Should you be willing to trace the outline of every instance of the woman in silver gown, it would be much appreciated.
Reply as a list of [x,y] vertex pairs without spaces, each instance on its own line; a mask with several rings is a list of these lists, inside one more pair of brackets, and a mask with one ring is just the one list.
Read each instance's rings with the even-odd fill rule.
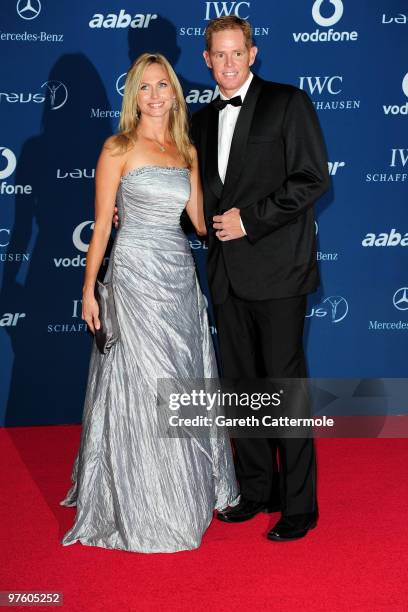
[[180,84],[170,65],[162,55],[143,54],[133,64],[127,75],[119,133],[108,139],[103,148],[96,169],[95,228],[88,253],[83,294],[83,317],[93,332],[100,327],[98,307],[94,294],[96,278],[108,241],[116,200],[121,221],[115,240],[107,274],[112,283],[121,336],[106,355],[100,354],[94,343],[91,357],[80,445],[72,471],[72,485],[61,505],[77,507],[75,523],[61,541],[65,546],[75,543],[140,552],[172,552],[197,548],[212,518],[214,509],[222,509],[237,501],[237,488],[229,440],[224,431],[204,441],[193,437],[158,437],[157,432],[156,382],[158,378],[175,379],[217,378],[217,371],[204,300],[198,282],[189,244],[180,226],[180,215],[185,208],[198,233],[205,233],[202,199],[196,152],[188,140],[186,107]]

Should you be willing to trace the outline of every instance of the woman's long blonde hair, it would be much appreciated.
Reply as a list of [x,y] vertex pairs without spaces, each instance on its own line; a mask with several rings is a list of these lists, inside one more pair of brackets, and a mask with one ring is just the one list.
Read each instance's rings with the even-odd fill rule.
[[187,108],[182,89],[179,81],[171,65],[163,55],[158,53],[144,53],[135,60],[128,72],[126,79],[118,134],[112,140],[112,148],[119,153],[123,153],[132,147],[137,137],[136,131],[140,120],[140,113],[137,98],[144,71],[149,65],[156,63],[160,65],[167,71],[170,83],[176,97],[174,107],[170,110],[169,125],[169,132],[186,166],[190,168],[192,163],[191,146],[188,130]]

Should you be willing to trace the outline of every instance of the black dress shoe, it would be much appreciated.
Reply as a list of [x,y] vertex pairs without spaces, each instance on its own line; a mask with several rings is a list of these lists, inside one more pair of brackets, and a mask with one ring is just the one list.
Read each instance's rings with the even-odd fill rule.
[[221,521],[234,523],[237,522],[243,522],[251,519],[261,512],[270,512],[279,511],[280,509],[279,505],[274,506],[265,502],[259,502],[242,498],[239,504],[224,511],[218,512],[217,517]]
[[283,516],[282,517],[267,535],[267,538],[274,541],[290,541],[302,538],[307,534],[309,530],[315,528],[317,524],[317,516],[313,513],[308,513],[306,514],[302,514]]

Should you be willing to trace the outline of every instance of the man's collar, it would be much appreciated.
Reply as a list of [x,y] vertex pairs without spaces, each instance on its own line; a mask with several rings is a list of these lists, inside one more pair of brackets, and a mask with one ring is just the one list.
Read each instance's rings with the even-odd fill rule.
[[[254,75],[251,70],[247,79],[243,84],[239,90],[234,94],[234,98],[236,96],[240,96],[243,102],[250,85]],[[220,90],[220,98],[224,100],[228,99],[227,97],[223,95]]]

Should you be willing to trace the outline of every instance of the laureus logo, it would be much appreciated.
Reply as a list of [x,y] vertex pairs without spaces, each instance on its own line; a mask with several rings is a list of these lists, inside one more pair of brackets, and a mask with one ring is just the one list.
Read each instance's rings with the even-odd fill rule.
[[49,94],[50,106],[53,111],[60,109],[66,102],[68,98],[68,90],[66,86],[63,82],[55,80],[50,80],[45,82],[41,85],[41,89],[45,87]]
[[347,300],[341,296],[329,296],[322,301],[320,305],[311,309],[311,312],[306,315],[306,318],[325,318],[336,324],[342,321],[348,315],[349,308]]

